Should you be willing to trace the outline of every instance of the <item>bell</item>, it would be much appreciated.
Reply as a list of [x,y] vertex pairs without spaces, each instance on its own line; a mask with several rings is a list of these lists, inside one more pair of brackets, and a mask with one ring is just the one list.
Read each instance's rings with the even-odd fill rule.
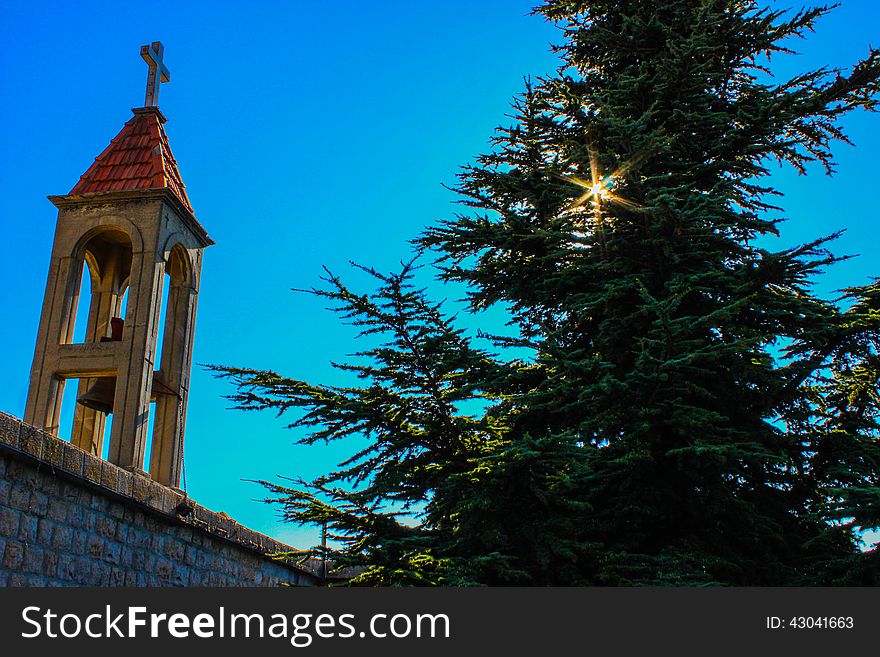
[[77,403],[89,408],[109,415],[112,413],[115,394],[116,382],[116,377],[102,377],[97,379],[93,385],[82,395],[77,398]]
[[113,317],[110,319],[111,335],[109,336],[103,336],[100,338],[100,342],[118,342],[122,340],[124,328],[124,319],[119,317]]
[[181,398],[178,392],[166,384],[163,373],[159,370],[155,370],[153,374],[150,402],[156,402],[160,396],[171,396]]

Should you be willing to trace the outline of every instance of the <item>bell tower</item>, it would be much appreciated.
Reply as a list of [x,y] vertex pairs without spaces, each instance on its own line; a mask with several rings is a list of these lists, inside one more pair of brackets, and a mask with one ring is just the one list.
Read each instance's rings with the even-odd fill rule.
[[[108,459],[115,464],[143,473],[147,441],[152,441],[148,476],[171,487],[179,486],[198,292],[203,250],[214,243],[196,219],[164,128],[166,119],[158,107],[159,85],[170,80],[160,41],[141,47],[141,55],[149,66],[145,106],[132,110],[134,114],[67,195],[48,197],[59,210],[30,381],[24,421],[58,435],[64,386],[79,380],[71,442],[92,454],[101,455],[108,416],[112,416]],[[74,326],[79,302],[90,304],[84,342],[74,343]],[[92,284],[90,299],[79,299],[84,271]],[[147,434],[151,402],[156,402],[152,436]],[[166,287],[164,326],[159,324]],[[156,352],[161,334],[161,354]]]

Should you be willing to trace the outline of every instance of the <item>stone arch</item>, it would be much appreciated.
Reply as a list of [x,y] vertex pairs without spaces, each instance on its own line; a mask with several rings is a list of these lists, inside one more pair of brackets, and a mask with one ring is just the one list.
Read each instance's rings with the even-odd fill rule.
[[188,250],[179,242],[175,242],[170,248],[166,248],[164,252],[165,256],[166,270],[172,281],[172,285],[191,287],[193,286],[193,271],[192,262]]
[[120,316],[123,295],[130,279],[134,247],[130,232],[113,224],[103,224],[86,231],[78,240],[71,253],[70,279],[68,286],[70,301],[68,305],[69,321],[60,342],[68,344],[73,341],[80,290],[85,266],[90,276],[91,294],[84,342],[95,342],[111,337],[111,318]]
[[[122,340],[124,329],[123,305],[125,292],[131,275],[135,244],[140,244],[141,236],[136,227],[118,217],[91,227],[79,237],[70,252],[70,275],[66,305],[69,318],[61,340],[62,344],[87,343]],[[87,407],[77,403],[74,409],[70,438],[72,443],[96,455],[101,455],[107,423],[107,413],[92,407]],[[76,395],[78,400],[100,381],[98,377],[78,378]],[[86,326],[80,340],[75,339],[79,303],[87,303]],[[88,299],[81,298],[86,270],[89,276],[90,292]]]
[[156,403],[149,468],[150,476],[160,481],[179,482],[183,446],[184,412],[189,385],[189,370],[195,306],[196,284],[192,260],[189,252],[173,234],[166,243],[163,253],[165,261],[165,274],[170,278],[165,306],[164,326],[158,327],[162,333],[161,350],[156,356],[158,367],[153,380],[153,398]]
[[124,233],[130,242],[133,252],[140,252],[144,250],[143,240],[140,229],[130,220],[120,215],[103,216],[93,221],[77,240],[73,249],[69,255],[82,258],[84,246],[95,236],[108,231]]

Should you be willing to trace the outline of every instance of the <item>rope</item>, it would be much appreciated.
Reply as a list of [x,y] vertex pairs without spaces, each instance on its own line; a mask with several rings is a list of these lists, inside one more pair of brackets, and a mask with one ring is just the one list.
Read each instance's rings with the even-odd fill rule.
[[182,487],[185,495],[188,497],[184,452],[183,431],[183,400],[181,396],[178,403],[178,430],[177,434],[178,448],[180,451],[181,466],[182,482]]

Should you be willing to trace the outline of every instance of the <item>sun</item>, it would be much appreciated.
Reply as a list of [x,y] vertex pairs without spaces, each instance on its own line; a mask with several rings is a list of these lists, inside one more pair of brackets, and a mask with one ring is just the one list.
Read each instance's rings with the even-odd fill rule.
[[591,176],[592,180],[588,181],[572,176],[564,176],[563,179],[583,189],[583,194],[573,201],[568,208],[568,210],[575,210],[591,200],[597,207],[604,202],[619,202],[624,200],[616,196],[612,191],[616,182],[616,178],[612,176],[601,178],[598,176]]
[[638,209],[639,205],[614,193],[614,189],[618,186],[624,175],[645,158],[641,153],[609,175],[605,176],[600,175],[597,159],[590,148],[589,167],[589,179],[585,179],[575,176],[560,176],[565,180],[583,189],[585,191],[569,205],[565,212],[577,211],[590,200],[597,211],[601,209],[602,204],[611,203],[631,209]]
[[605,199],[609,198],[611,195],[610,191],[606,186],[606,182],[599,183],[593,184],[590,188],[593,197],[598,200]]

